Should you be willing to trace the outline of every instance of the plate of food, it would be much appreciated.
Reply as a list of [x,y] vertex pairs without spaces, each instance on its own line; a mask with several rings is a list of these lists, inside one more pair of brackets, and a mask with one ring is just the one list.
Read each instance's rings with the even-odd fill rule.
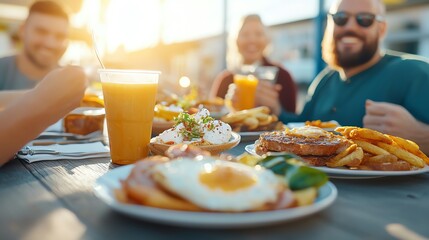
[[341,126],[338,122],[334,120],[326,121],[316,120],[312,120],[314,121],[296,122],[291,122],[287,124],[287,127],[292,129],[293,128],[301,127],[306,126],[311,126],[318,127],[324,129],[328,131],[333,131],[336,127],[340,127]]
[[241,141],[253,141],[259,138],[260,134],[267,131],[280,130],[285,129],[285,125],[280,121],[276,115],[270,114],[270,108],[263,106],[250,109],[233,112],[227,114],[221,118],[222,121],[229,124],[232,127],[233,131],[239,133],[241,137]]
[[113,169],[97,179],[93,188],[96,196],[108,205],[114,210],[126,215],[153,222],[179,226],[213,228],[240,228],[266,225],[296,220],[323,210],[332,204],[337,196],[337,190],[333,184],[327,181],[322,172],[312,169],[317,176],[308,178],[306,187],[302,184],[302,174],[308,174],[306,169],[293,171],[301,175],[297,177],[299,184],[286,185],[286,177],[276,176],[273,170],[261,166],[255,167],[233,161],[224,160],[198,153],[200,150],[187,146],[186,154],[176,150],[185,148],[181,146],[171,152],[179,155],[166,157],[156,156],[145,159],[134,164]]
[[185,112],[180,113],[175,120],[175,126],[164,131],[157,136],[151,139],[149,146],[151,153],[155,155],[164,155],[166,151],[170,146],[182,143],[198,146],[198,147],[215,155],[232,148],[239,144],[241,137],[237,133],[233,132],[230,125],[219,120],[214,120],[210,115],[210,113],[207,109],[203,108],[193,115]]
[[202,100],[196,101],[195,107],[196,105],[197,109],[201,108],[205,108],[210,111],[210,116],[216,119],[220,119],[229,112],[224,103],[224,99],[223,99],[219,97],[215,97],[217,98]]
[[326,173],[331,177],[338,178],[361,178],[410,175],[424,173],[429,171],[429,159],[424,153],[420,151],[418,145],[411,141],[399,137],[383,134],[371,129],[355,127],[339,127],[334,130],[343,135],[337,135],[317,127],[305,126],[286,131],[278,132],[264,133],[258,141],[245,147],[245,150],[251,154],[259,156],[266,154],[279,154],[287,152],[300,156],[303,162]]
[[152,128],[152,135],[157,135],[166,130],[173,127],[175,123],[174,118],[178,116],[180,113],[184,111],[182,107],[172,104],[174,105],[165,105],[159,103],[155,105],[154,110],[154,116]]

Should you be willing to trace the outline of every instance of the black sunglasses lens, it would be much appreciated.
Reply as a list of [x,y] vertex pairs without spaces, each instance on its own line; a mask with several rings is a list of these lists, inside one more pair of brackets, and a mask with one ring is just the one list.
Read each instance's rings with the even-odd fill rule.
[[359,25],[363,27],[368,27],[372,25],[375,19],[375,15],[371,14],[363,13],[356,15],[356,20]]
[[339,26],[343,26],[346,25],[347,22],[349,17],[347,14],[343,13],[339,12],[341,13],[337,13],[332,15],[334,23]]

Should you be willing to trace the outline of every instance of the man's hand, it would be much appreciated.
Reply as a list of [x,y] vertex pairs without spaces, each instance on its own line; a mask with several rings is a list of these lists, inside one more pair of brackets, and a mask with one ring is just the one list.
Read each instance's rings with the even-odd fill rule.
[[364,127],[369,128],[385,133],[392,135],[399,136],[411,140],[418,141],[419,137],[425,125],[417,120],[402,106],[390,103],[382,102],[375,102],[367,99],[366,104],[366,114],[363,119]]
[[52,112],[50,113],[57,116],[54,118],[60,118],[75,108],[78,107],[83,97],[87,84],[86,76],[81,68],[69,66],[59,69],[57,69],[51,72],[31,91],[34,96],[34,100],[40,102],[40,106],[44,106],[47,112]]
[[64,68],[55,70],[51,72],[34,88],[18,96],[6,106],[3,112],[0,112],[0,146],[2,146],[2,151],[0,154],[0,166],[7,161],[11,159],[18,150],[27,143],[36,137],[46,128],[60,119],[73,109],[78,106],[84,94],[86,86],[86,78],[82,69],[77,67],[66,67]]

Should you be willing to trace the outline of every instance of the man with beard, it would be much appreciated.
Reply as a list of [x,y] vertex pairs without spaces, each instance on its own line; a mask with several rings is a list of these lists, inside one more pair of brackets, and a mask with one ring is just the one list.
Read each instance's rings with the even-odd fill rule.
[[414,140],[419,143],[419,129],[429,123],[429,113],[427,105],[429,101],[429,65],[427,61],[416,56],[382,51],[379,44],[386,34],[387,26],[385,19],[385,7],[381,0],[338,0],[329,11],[326,28],[322,44],[323,58],[329,66],[318,75],[309,88],[307,100],[301,115],[285,112],[280,113],[280,119],[284,122],[302,121],[319,119],[323,121],[336,120],[342,125],[366,127]]
[[29,8],[29,13],[27,18],[19,30],[19,35],[23,45],[22,51],[16,55],[7,57],[0,59],[0,90],[6,90],[29,89],[34,87],[50,71],[58,67],[58,62],[66,50],[68,42],[68,33],[69,25],[67,13],[55,2],[47,1],[40,1],[35,3]]

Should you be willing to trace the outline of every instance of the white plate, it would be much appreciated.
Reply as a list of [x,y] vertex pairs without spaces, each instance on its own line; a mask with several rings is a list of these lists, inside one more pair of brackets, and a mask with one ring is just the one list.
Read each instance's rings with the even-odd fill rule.
[[95,195],[108,205],[114,210],[131,216],[150,221],[167,224],[181,226],[215,228],[234,228],[255,226],[259,226],[295,220],[315,213],[324,209],[333,203],[337,196],[337,190],[335,186],[329,182],[320,188],[318,194],[316,201],[313,205],[288,209],[259,212],[245,213],[221,213],[193,212],[179,211],[162,209],[130,204],[124,204],[117,201],[114,195],[114,189],[120,188],[120,180],[125,179],[128,175],[134,165],[128,165],[111,170],[96,180],[94,187]]
[[[312,167],[326,173],[332,178],[345,178],[349,179],[366,178],[371,178],[391,176],[397,176],[414,175],[429,172],[429,167],[427,164],[425,167],[417,170],[403,171],[387,171],[365,170],[354,170],[343,168],[316,167]],[[255,144],[252,144],[245,146],[245,150],[250,154],[254,155],[259,156],[255,151]]]
[[315,167],[313,167],[328,174],[330,177],[335,178],[374,178],[378,177],[397,176],[414,175],[429,172],[429,166],[426,165],[425,167],[417,170],[403,171],[386,171],[364,170],[354,170],[342,168]]
[[260,134],[264,133],[265,132],[267,131],[258,131],[256,132],[239,132],[237,133],[241,136],[241,140],[242,142],[245,141],[254,141],[258,139],[259,139]]

